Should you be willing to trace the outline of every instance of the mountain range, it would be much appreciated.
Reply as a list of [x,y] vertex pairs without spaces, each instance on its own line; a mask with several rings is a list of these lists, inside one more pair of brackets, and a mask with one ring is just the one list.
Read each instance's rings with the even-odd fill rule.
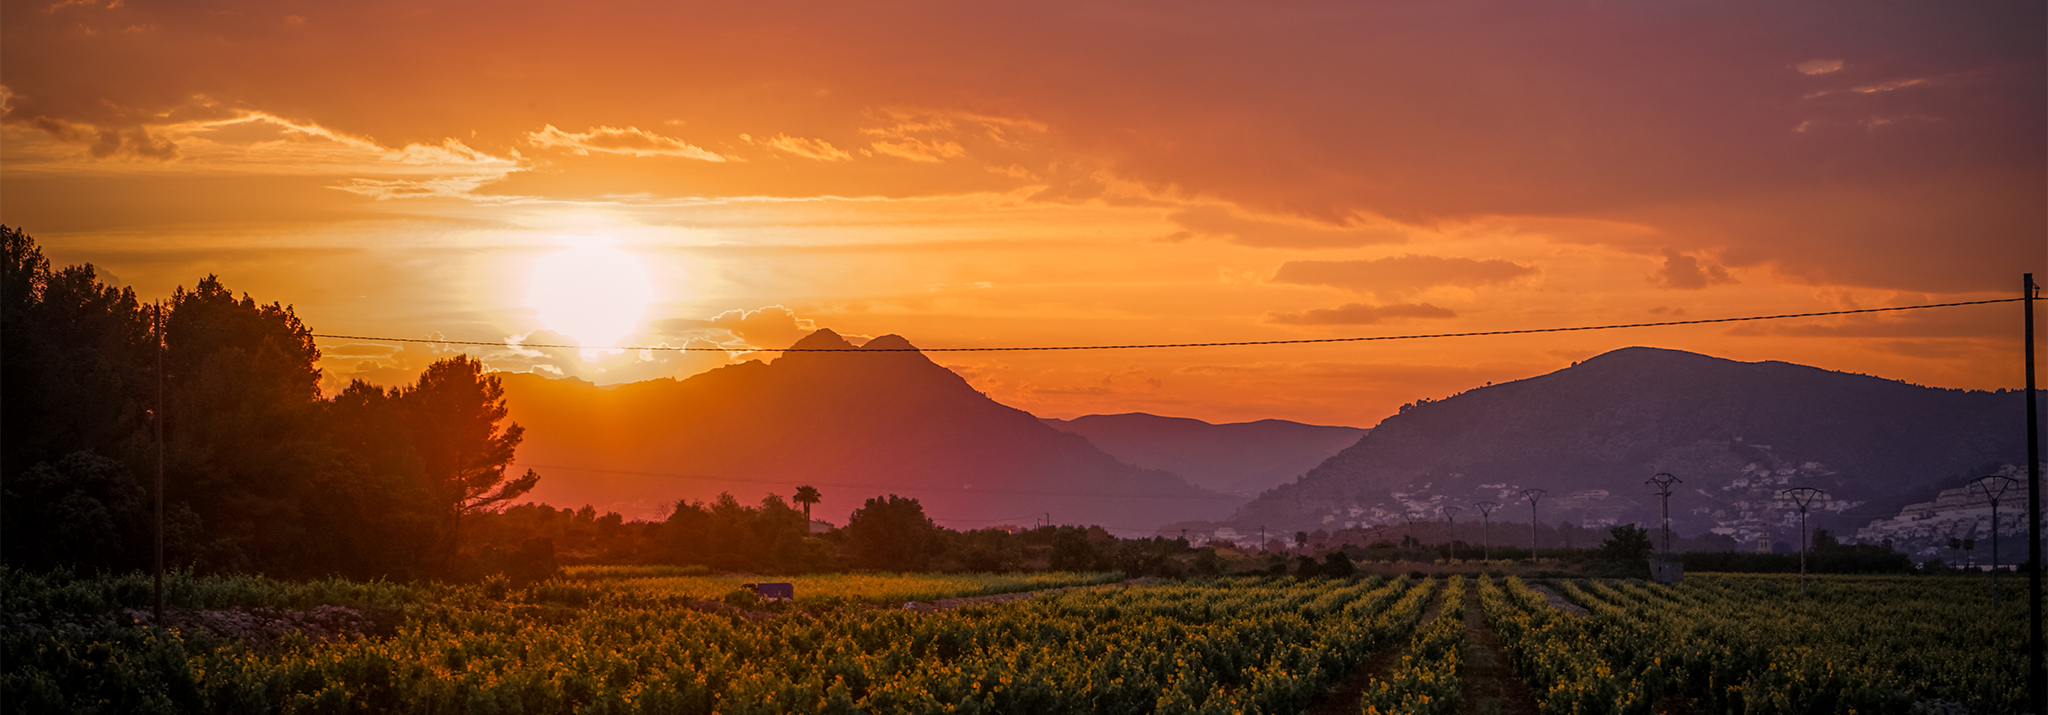
[[803,338],[773,362],[749,361],[679,380],[655,380],[608,387],[529,374],[502,374],[511,420],[527,428],[516,468],[533,468],[544,476],[529,498],[558,505],[590,504],[637,518],[663,518],[678,499],[711,501],[724,491],[749,505],[772,493],[788,498],[798,485],[813,485],[824,495],[813,516],[840,523],[867,499],[890,493],[917,498],[938,524],[959,529],[1040,523],[1105,525],[1123,533],[1147,533],[1164,522],[1222,517],[1245,499],[1196,487],[1172,473],[1127,464],[1093,446],[1084,437],[1057,430],[1025,412],[996,403],[895,335],[879,337],[857,347],[828,329]]
[[1670,503],[1675,533],[1714,532],[1732,537],[1745,549],[1760,539],[1797,540],[1798,510],[1787,489],[1804,486],[1826,491],[1810,508],[1810,527],[1845,534],[1970,480],[2025,461],[2022,393],[1941,389],[1781,362],[1740,362],[1674,350],[1634,347],[1608,352],[1554,373],[1479,388],[1439,401],[1418,403],[1386,419],[1360,440],[1293,482],[1267,491],[1226,520],[1196,528],[1337,529],[1442,517],[1441,507],[1462,507],[1467,521],[1479,516],[1472,504],[1491,501],[1502,505],[1493,518],[1529,522],[1530,506],[1522,490],[1546,489],[1535,505],[1537,521],[1588,526],[1659,523],[1659,497],[1647,480],[1661,472],[1678,477]]
[[1370,430],[1339,426],[1321,426],[1276,419],[1239,423],[1215,424],[1188,418],[1167,417],[1141,413],[1089,415],[1067,420],[1046,418],[1042,421],[1054,428],[1086,437],[1092,444],[1120,460],[1138,466],[1171,472],[1199,487],[1249,498],[1299,477],[1328,458],[1354,444]]

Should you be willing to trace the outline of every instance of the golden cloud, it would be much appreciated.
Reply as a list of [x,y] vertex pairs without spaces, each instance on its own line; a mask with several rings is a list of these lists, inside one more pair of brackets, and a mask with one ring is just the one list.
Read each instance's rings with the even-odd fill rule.
[[1334,287],[1356,293],[1368,293],[1386,296],[1407,295],[1442,286],[1467,288],[1502,284],[1537,274],[1535,268],[1500,259],[1479,260],[1418,255],[1403,255],[1380,259],[1337,261],[1290,261],[1282,264],[1272,278],[1275,283]]
[[1393,304],[1376,306],[1357,303],[1351,303],[1332,308],[1321,308],[1295,313],[1269,313],[1265,322],[1284,325],[1312,326],[1319,325],[1367,325],[1378,324],[1390,319],[1414,318],[1435,319],[1456,318],[1457,314],[1451,310],[1430,304]]
[[527,133],[527,141],[538,148],[565,149],[579,155],[598,153],[638,157],[667,156],[695,159],[712,162],[727,162],[729,158],[680,140],[631,127],[620,128],[601,126],[582,133],[569,133],[549,124],[540,131]]
[[783,134],[779,134],[762,142],[771,148],[801,157],[821,161],[845,161],[853,158],[850,153],[836,147],[824,140],[793,137]]

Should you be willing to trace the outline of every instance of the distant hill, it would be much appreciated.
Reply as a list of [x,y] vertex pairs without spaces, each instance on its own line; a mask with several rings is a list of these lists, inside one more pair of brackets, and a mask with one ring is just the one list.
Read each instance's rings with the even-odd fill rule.
[[589,504],[643,518],[659,518],[676,499],[710,500],[723,490],[751,505],[770,492],[788,497],[797,485],[813,484],[825,495],[814,516],[840,524],[867,498],[890,493],[919,498],[930,516],[953,528],[1032,524],[1048,512],[1055,523],[1111,525],[1126,532],[1148,531],[1172,520],[1221,517],[1244,500],[1196,488],[1172,474],[1123,464],[1078,436],[1054,430],[1027,413],[990,401],[955,374],[917,352],[887,352],[876,349],[912,347],[897,335],[876,338],[858,349],[827,329],[800,340],[795,347],[840,349],[847,352],[791,352],[769,363],[753,361],[678,380],[658,380],[601,388],[584,381],[523,374],[502,375],[513,420],[528,429],[518,466],[536,468],[544,477],[530,498],[559,505]]
[[1275,419],[1241,423],[1214,424],[1195,419],[1167,417],[1141,413],[1089,415],[1069,420],[1046,418],[1042,421],[1054,428],[1086,437],[1092,444],[1120,460],[1138,466],[1172,472],[1195,485],[1215,491],[1249,497],[1299,477],[1329,457],[1354,443],[1369,430],[1338,426],[1320,426]]
[[1796,543],[1797,514],[1780,491],[1797,485],[1827,489],[1829,500],[1815,508],[1810,525],[1848,536],[1859,527],[2003,464],[2025,463],[2022,393],[1938,389],[1780,362],[1745,363],[1679,351],[1636,347],[1613,351],[1551,374],[1477,389],[1402,411],[1298,481],[1264,493],[1224,523],[1238,528],[1311,529],[1400,523],[1406,514],[1440,520],[1439,506],[1464,507],[1462,522],[1477,518],[1471,503],[1488,500],[1506,505],[1492,519],[1528,522],[1528,504],[1518,494],[1524,487],[1549,490],[1538,506],[1539,521],[1587,526],[1658,522],[1658,499],[1644,480],[1661,471],[1683,479],[1671,501],[1675,532],[1722,532],[1749,549],[1759,537]]

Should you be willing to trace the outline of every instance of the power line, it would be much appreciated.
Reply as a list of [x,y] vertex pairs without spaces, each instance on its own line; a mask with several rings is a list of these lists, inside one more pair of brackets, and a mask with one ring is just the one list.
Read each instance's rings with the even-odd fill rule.
[[589,347],[577,345],[511,343],[504,341],[477,341],[326,334],[310,334],[312,338],[449,345],[590,350],[627,350],[699,352],[975,352],[1071,351],[1222,347],[1359,342],[1474,337],[1606,330],[1776,320],[1917,310],[2017,302],[2021,297],[1963,302],[1802,313],[1655,322],[1486,331],[1282,340],[1090,345],[905,348],[756,348],[646,346]]

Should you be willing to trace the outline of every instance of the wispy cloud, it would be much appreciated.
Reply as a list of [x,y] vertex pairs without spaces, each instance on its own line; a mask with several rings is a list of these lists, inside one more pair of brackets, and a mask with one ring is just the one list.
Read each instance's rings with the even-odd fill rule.
[[598,153],[639,157],[666,156],[687,158],[713,162],[727,162],[729,158],[683,141],[632,127],[618,128],[607,126],[600,126],[581,133],[570,133],[548,124],[540,131],[527,133],[527,141],[536,147],[568,150],[579,155]]
[[1167,215],[1166,219],[1183,229],[1163,238],[1166,242],[1177,242],[1204,236],[1219,238],[1240,245],[1275,248],[1328,248],[1400,243],[1408,240],[1409,232],[1390,223],[1363,223],[1359,225],[1337,225],[1299,220],[1252,218],[1244,216],[1222,206],[1197,206],[1176,211]]
[[1264,322],[1285,325],[1314,326],[1319,325],[1365,325],[1378,324],[1391,319],[1419,318],[1426,319],[1444,319],[1458,317],[1454,311],[1430,304],[1393,304],[1376,306],[1358,303],[1350,303],[1333,308],[1321,308],[1291,313],[1281,312],[1269,313]]
[[1832,73],[1841,70],[1845,65],[1844,60],[1837,58],[1815,58],[1793,65],[1794,69],[1806,75],[1819,75]]
[[[801,157],[821,161],[846,161],[852,158],[851,153],[835,146],[824,140],[788,136],[784,134],[778,134],[774,137],[757,141],[773,149]],[[742,138],[752,140],[752,136],[742,135]]]
[[1282,264],[1272,278],[1275,283],[1334,287],[1353,292],[1389,296],[1406,295],[1437,287],[1475,287],[1501,284],[1537,274],[1535,268],[1500,259],[1481,260],[1414,255],[1405,255],[1380,259],[1337,261],[1292,261]]

